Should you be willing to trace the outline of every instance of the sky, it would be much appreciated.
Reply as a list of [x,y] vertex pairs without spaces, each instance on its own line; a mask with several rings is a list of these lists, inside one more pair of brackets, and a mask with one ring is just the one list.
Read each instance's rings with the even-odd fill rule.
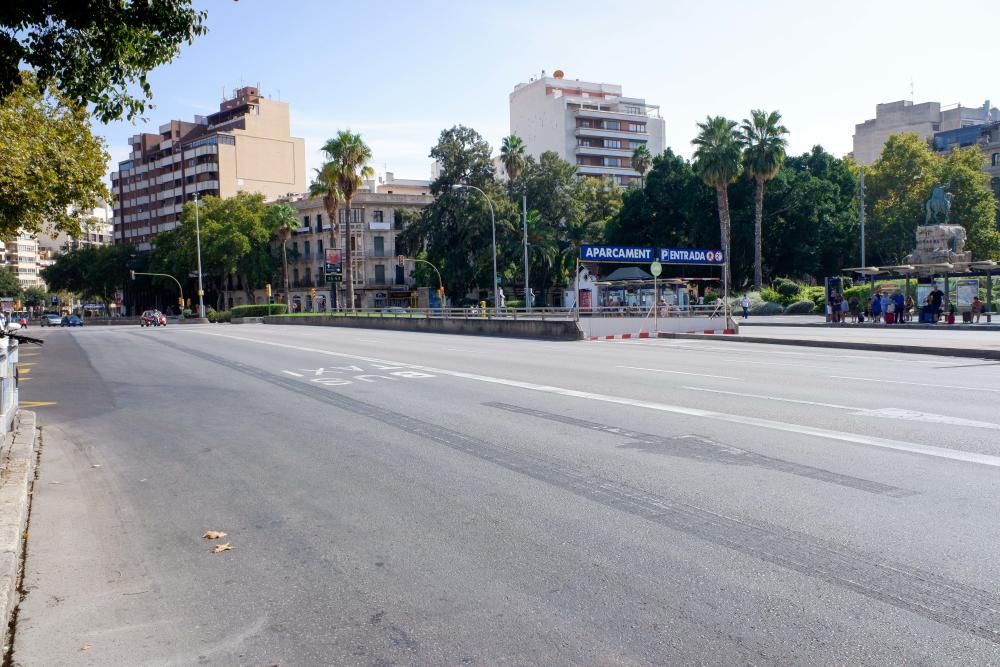
[[322,161],[321,145],[341,128],[359,132],[373,150],[376,171],[392,171],[397,178],[430,178],[430,151],[442,130],[461,123],[479,131],[497,152],[501,138],[509,133],[508,95],[518,82],[562,68],[567,78],[623,85],[623,94],[658,105],[665,120],[667,146],[688,158],[697,123],[714,114],[740,120],[757,108],[780,111],[789,130],[789,153],[803,153],[818,143],[839,157],[851,151],[854,125],[874,116],[877,103],[905,99],[980,107],[987,98],[1000,103],[990,28],[1000,23],[1000,2],[986,2],[946,15],[940,2],[883,0],[631,1],[627,2],[431,0],[354,3],[313,0],[195,0],[207,13],[208,33],[150,75],[155,107],[145,114],[146,122],[95,125],[95,133],[106,138],[112,168],[129,153],[128,137],[174,119],[187,120],[216,111],[222,98],[241,85],[259,85],[263,95],[289,102],[292,135],[305,138],[307,181]]

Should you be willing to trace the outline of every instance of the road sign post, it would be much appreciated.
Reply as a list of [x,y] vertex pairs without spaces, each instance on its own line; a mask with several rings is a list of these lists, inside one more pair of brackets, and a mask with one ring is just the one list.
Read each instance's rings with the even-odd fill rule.
[[658,278],[662,272],[662,264],[658,261],[653,261],[650,266],[650,272],[654,279],[653,309],[654,313],[654,333],[658,331],[658,312],[659,308],[658,291]]

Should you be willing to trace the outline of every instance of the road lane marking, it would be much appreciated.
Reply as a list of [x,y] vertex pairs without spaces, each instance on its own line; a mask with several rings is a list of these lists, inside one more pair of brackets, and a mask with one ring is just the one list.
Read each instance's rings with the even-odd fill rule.
[[967,386],[945,385],[940,384],[890,380],[847,376],[832,375],[831,378],[870,382],[896,384],[959,390],[967,390],[979,392],[981,391],[995,393],[1000,393],[1000,389]]
[[888,407],[884,408],[867,408],[779,397],[764,395],[686,386],[686,390],[729,395],[790,403],[802,404],[846,410],[857,416],[882,417],[887,418],[979,428],[994,430],[1000,430],[1000,424],[905,409]]
[[651,410],[656,411],[778,431],[934,457],[995,467],[1000,467],[1000,457],[864,435],[830,430],[806,425],[795,424],[743,415],[732,414],[584,391],[444,369],[403,362],[395,362],[370,357],[303,346],[186,328],[185,332],[316,354],[387,364],[395,364],[422,371],[544,393]]
[[282,372],[295,377],[303,377],[303,374],[287,370],[282,370]]
[[616,365],[617,368],[663,373],[712,378],[737,380],[741,380],[741,378],[726,376],[688,372],[660,369],[620,365]]

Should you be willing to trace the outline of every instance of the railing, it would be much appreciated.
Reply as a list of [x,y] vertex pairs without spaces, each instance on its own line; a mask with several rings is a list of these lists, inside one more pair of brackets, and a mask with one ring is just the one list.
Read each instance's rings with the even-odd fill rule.
[[[675,305],[661,305],[657,314],[660,317],[724,317],[723,303],[713,304],[679,306]],[[651,305],[643,306],[612,306],[594,307],[590,309],[581,309],[580,317],[636,317],[640,318],[653,317],[653,310]]]
[[337,312],[313,313],[305,313],[290,315],[294,317],[304,315],[345,316],[399,318],[433,318],[478,319],[535,320],[565,321],[575,319],[575,310],[567,308],[535,308],[530,311],[525,309],[503,308],[499,309],[471,307],[459,308],[430,308],[420,309],[388,307],[384,308],[360,308],[353,311],[341,310]]
[[0,422],[0,435],[8,432],[12,424],[18,405],[18,392],[16,367],[18,360],[18,341],[5,337],[0,340]]

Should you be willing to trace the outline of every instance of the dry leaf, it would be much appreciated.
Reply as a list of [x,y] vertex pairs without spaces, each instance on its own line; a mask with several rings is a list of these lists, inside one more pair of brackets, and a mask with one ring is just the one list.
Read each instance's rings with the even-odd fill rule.
[[216,546],[210,551],[214,554],[220,553],[224,551],[231,550],[233,548],[230,543],[225,543]]
[[93,464],[92,463],[91,468],[99,468],[102,466],[99,464]]
[[202,538],[212,540],[221,538],[227,536],[226,532],[210,530],[205,532]]
[[85,644],[78,650],[83,651],[88,651],[91,649],[91,645],[89,644]]

